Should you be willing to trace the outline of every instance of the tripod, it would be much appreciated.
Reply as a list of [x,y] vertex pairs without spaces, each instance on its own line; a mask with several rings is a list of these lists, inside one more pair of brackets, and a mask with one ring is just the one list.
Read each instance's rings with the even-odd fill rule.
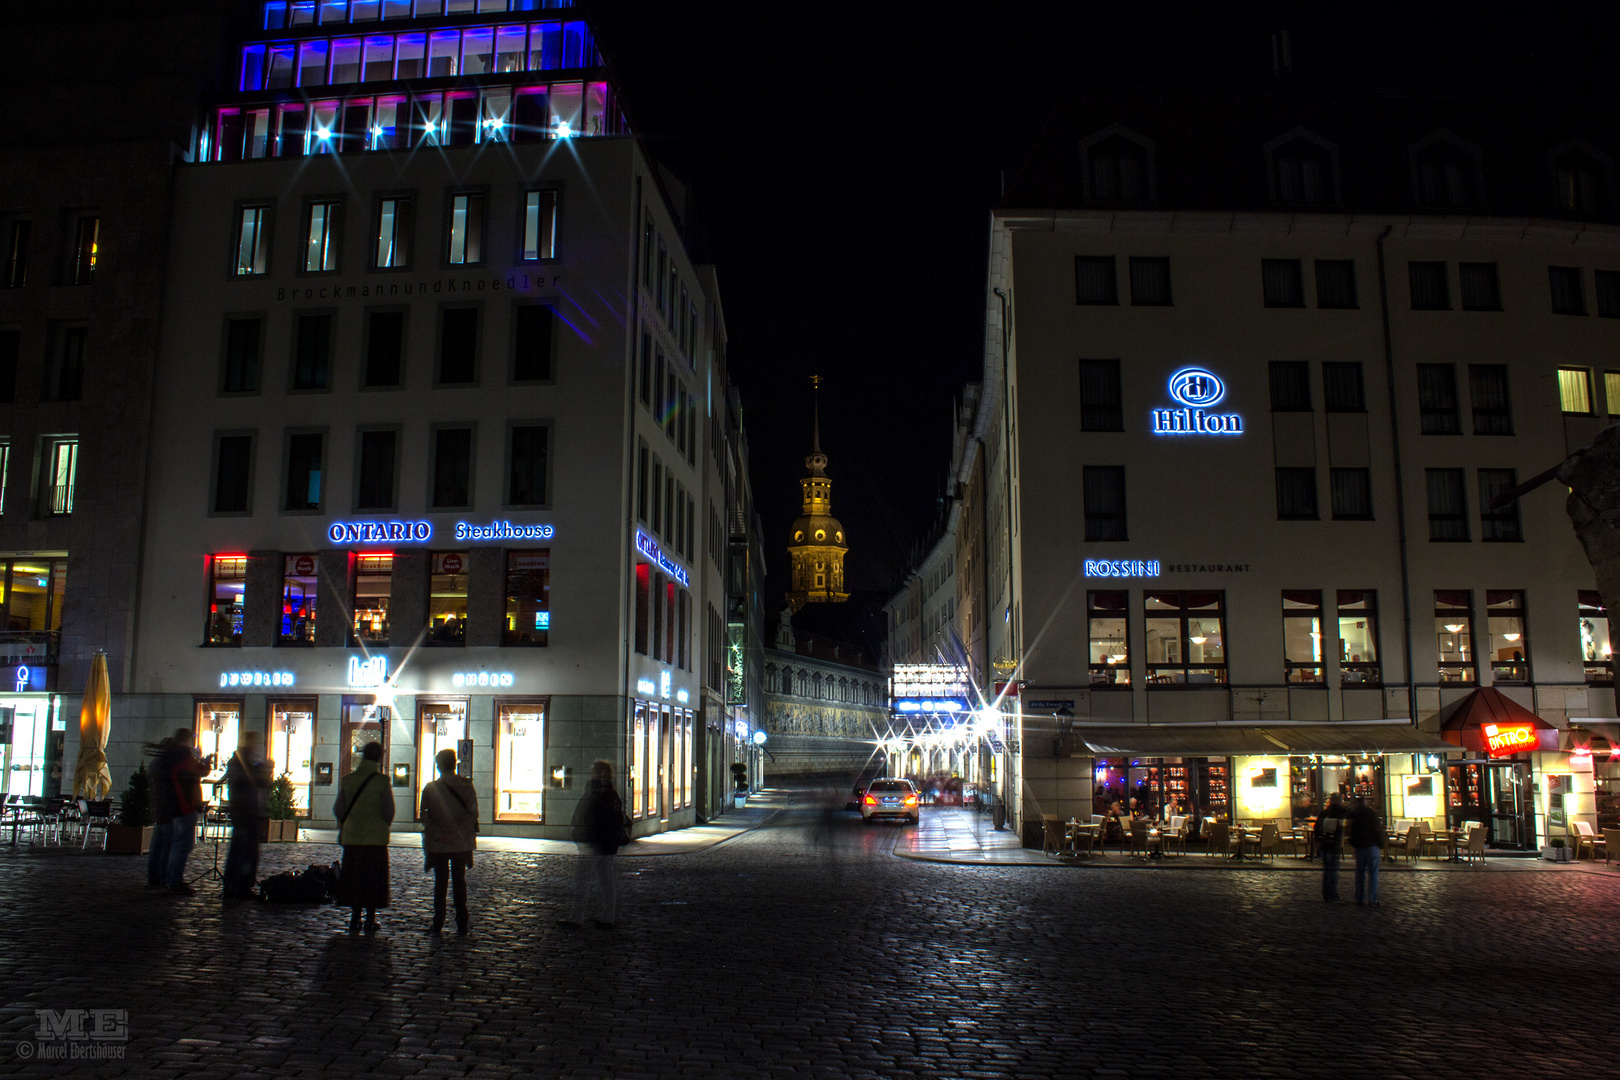
[[[224,876],[219,866],[219,859],[220,845],[223,839],[221,832],[223,824],[216,822],[213,840],[213,863],[212,867],[204,871],[191,881],[191,885],[201,881],[224,881]],[[205,843],[208,824],[205,816],[203,826],[205,833]]]

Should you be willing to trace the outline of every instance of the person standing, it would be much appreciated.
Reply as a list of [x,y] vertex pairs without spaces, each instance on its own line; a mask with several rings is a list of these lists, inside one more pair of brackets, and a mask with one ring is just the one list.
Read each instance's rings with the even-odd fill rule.
[[148,854],[148,886],[154,888],[167,888],[168,859],[176,810],[176,801],[168,773],[175,745],[174,736],[167,736],[155,745],[148,744],[147,748],[154,756],[148,767],[148,775],[154,819],[154,828]]
[[1359,906],[1368,905],[1378,908],[1378,876],[1385,839],[1382,821],[1363,796],[1355,796],[1353,808],[1348,816],[1349,840],[1354,852],[1355,903]]
[[479,817],[476,791],[471,781],[456,774],[457,758],[453,748],[439,751],[435,760],[440,778],[424,786],[421,807],[422,833],[426,867],[434,873],[434,914],[430,932],[439,933],[445,924],[447,884],[453,879],[453,894],[458,932],[465,934],[469,927],[465,874],[473,861]]
[[348,930],[352,935],[360,932],[364,910],[366,933],[375,933],[379,928],[375,911],[389,905],[388,839],[396,807],[388,780],[382,773],[383,745],[379,742],[368,742],[362,750],[362,759],[353,771],[342,778],[335,802],[335,817],[340,824],[339,841],[344,849],[339,883],[340,901],[352,909]]
[[1336,793],[1329,798],[1327,807],[1317,819],[1314,830],[1317,849],[1322,861],[1322,894],[1325,902],[1338,902],[1340,898],[1338,887],[1338,870],[1345,815],[1342,796]]
[[222,899],[226,902],[251,899],[258,869],[260,836],[267,810],[267,793],[273,766],[263,755],[263,736],[258,731],[243,733],[240,745],[228,764],[225,772],[232,829],[222,884]]
[[165,857],[164,885],[170,893],[188,896],[195,894],[196,889],[185,881],[186,862],[196,841],[196,828],[204,807],[200,780],[209,770],[209,763],[200,758],[193,745],[194,737],[190,729],[180,728],[168,742],[169,746],[158,758],[154,768],[164,778],[161,787],[168,802],[166,808],[171,818]]
[[628,826],[621,798],[614,785],[613,766],[604,759],[593,762],[587,792],[576,809],[573,822],[574,838],[580,845],[570,918],[558,921],[560,926],[581,930],[588,900],[590,881],[593,869],[598,880],[601,897],[601,915],[591,920],[598,927],[611,930],[615,924],[615,875],[614,858],[618,849],[629,842]]

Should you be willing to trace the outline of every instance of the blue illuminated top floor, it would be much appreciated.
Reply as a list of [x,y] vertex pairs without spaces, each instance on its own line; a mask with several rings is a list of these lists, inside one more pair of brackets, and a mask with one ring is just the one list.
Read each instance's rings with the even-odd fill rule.
[[524,12],[573,7],[573,0],[271,0],[263,4],[263,29],[274,30],[311,26],[434,17],[445,15],[502,13],[510,11]]

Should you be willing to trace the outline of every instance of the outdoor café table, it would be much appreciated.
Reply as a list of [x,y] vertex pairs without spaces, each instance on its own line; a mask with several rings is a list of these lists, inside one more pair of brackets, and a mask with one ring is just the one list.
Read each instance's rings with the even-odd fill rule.
[[[1071,850],[1078,851],[1078,841],[1088,834],[1097,832],[1101,827],[1100,823],[1082,822],[1072,819],[1068,823],[1070,844]],[[1089,856],[1089,843],[1087,852]]]
[[1164,835],[1162,830],[1158,828],[1150,828],[1146,835],[1146,858],[1163,858]]
[[1463,862],[1459,849],[1463,835],[1460,829],[1447,829],[1447,830],[1431,833],[1431,840],[1445,844],[1449,853],[1447,857],[1441,860],[1445,862]]
[[1245,837],[1258,837],[1261,831],[1260,827],[1242,826],[1233,825],[1232,832],[1237,839],[1236,852],[1232,857],[1242,861],[1247,858],[1243,853]]

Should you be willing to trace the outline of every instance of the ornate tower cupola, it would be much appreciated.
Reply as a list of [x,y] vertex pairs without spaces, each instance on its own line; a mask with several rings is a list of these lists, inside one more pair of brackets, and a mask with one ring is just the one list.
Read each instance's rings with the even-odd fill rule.
[[793,523],[791,541],[788,547],[791,564],[791,585],[786,597],[794,612],[808,603],[843,602],[849,598],[844,585],[844,560],[847,550],[842,524],[831,515],[830,493],[831,483],[825,472],[828,461],[819,444],[819,376],[813,376],[813,416],[812,453],[804,460],[809,474],[801,482],[803,492],[802,515]]

